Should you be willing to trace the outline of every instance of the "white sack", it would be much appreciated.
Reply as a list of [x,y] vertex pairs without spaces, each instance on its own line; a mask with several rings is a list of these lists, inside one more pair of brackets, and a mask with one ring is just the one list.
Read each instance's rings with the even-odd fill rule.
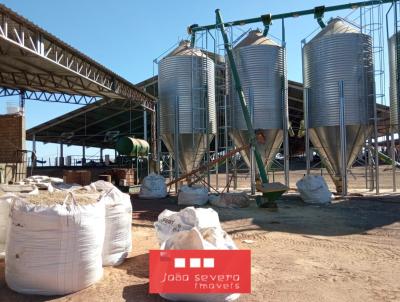
[[167,195],[167,188],[165,183],[165,179],[163,176],[153,173],[151,173],[143,179],[141,187],[140,186],[139,198],[146,199],[152,199],[165,198]]
[[14,195],[12,194],[6,194],[0,197],[0,259],[3,259],[5,255],[5,247],[7,232],[9,221],[9,214],[11,202]]
[[24,183],[23,185],[17,184],[7,185],[9,184],[0,184],[0,190],[4,192],[11,193],[15,193],[15,194],[19,193],[24,194],[37,195],[39,192],[37,186],[36,186],[33,184],[25,185]]
[[332,198],[332,194],[329,189],[323,177],[318,175],[307,175],[300,179],[296,184],[298,190],[303,201],[307,203],[330,203]]
[[100,191],[106,191],[110,190],[114,188],[117,188],[111,183],[103,180],[99,180],[97,181],[92,183],[89,185],[95,189],[95,190]]
[[179,212],[170,211],[166,209],[161,213],[159,214],[158,219],[154,224],[159,242],[162,243],[165,241],[175,233],[185,230],[190,230],[194,227],[200,229],[213,227],[221,229],[221,226],[219,220],[218,213],[210,208],[201,208],[187,207]]
[[21,198],[15,198],[11,207],[11,220],[7,239],[5,276],[8,286],[15,291],[25,294],[56,295],[63,295],[81,290],[91,285],[101,279],[103,271],[102,266],[102,252],[105,224],[105,211],[104,202],[100,201],[92,204],[84,205],[77,205],[73,200],[73,194],[69,193],[65,201],[53,206],[46,206],[34,205]]
[[180,191],[178,195],[178,205],[203,205],[207,203],[208,201],[208,190],[202,186],[194,186],[190,187],[185,185],[180,188]]
[[245,192],[242,192],[238,193],[221,193],[221,194],[217,196],[215,195],[211,195],[209,199],[211,205],[218,207],[229,208],[239,208],[248,207],[250,204],[250,200],[248,196]]
[[130,197],[129,195],[122,192],[114,186],[112,189],[102,195],[102,200],[105,204],[105,233],[102,256],[103,262],[103,266],[115,266],[121,264],[129,254],[132,248],[131,227],[132,229],[132,207]]
[[[212,250],[217,249],[231,250],[237,248],[228,234],[227,234],[220,228],[207,228],[199,230],[195,227],[187,231],[182,231],[174,234],[161,245],[161,249],[166,249],[164,250],[172,249],[176,250],[195,249],[199,250],[208,249]],[[168,294],[164,293],[159,295],[170,301],[201,302],[224,302],[233,301],[239,298],[240,294],[236,293],[230,294]]]

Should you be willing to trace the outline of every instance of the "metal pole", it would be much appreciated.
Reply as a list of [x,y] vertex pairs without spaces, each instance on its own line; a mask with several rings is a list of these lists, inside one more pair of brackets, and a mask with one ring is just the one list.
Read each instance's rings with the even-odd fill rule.
[[374,96],[374,103],[373,107],[374,113],[374,144],[375,150],[374,154],[375,162],[375,179],[376,187],[375,185],[376,190],[376,194],[378,194],[380,193],[380,189],[379,168],[379,151],[378,147],[379,147],[378,139],[377,112],[376,100]]
[[364,146],[364,159],[365,175],[365,188],[368,189],[368,154],[367,143],[365,143]]
[[20,94],[19,97],[20,95],[19,103],[20,111],[23,115],[25,112],[25,90],[20,90]]
[[341,167],[342,189],[342,195],[343,197],[347,195],[347,163],[346,148],[347,150],[346,141],[346,132],[345,109],[344,85],[344,83],[342,79],[339,83],[340,106],[340,136],[341,158]]
[[148,141],[147,140],[148,138],[147,131],[147,112],[145,109],[143,112],[143,136],[144,140]]
[[207,183],[209,184],[207,187],[208,191],[210,191],[210,185],[211,181],[210,174],[210,169],[209,165],[210,159],[210,135],[209,137],[210,132],[209,125],[209,121],[208,92],[208,86],[207,84],[207,88],[206,97],[202,100],[204,100],[205,114],[205,119],[204,117],[205,123],[206,143],[206,147],[207,155],[206,153],[207,173]]
[[[215,148],[214,159],[217,159],[219,156],[219,140],[220,128],[218,125],[218,118],[217,120],[215,140]],[[215,166],[215,177],[216,181],[215,188],[218,192],[219,188],[219,165],[218,162]],[[219,105],[220,99],[218,96],[218,99],[216,103],[216,113],[219,114]],[[219,91],[218,89],[217,91]],[[217,97],[217,94],[216,95]]]
[[391,138],[391,148],[392,166],[392,178],[393,192],[395,192],[397,191],[396,178],[396,151],[394,133],[394,129],[392,129]]
[[[224,133],[225,149],[225,153],[229,152],[228,151],[228,135],[227,112],[227,95],[224,95],[224,126],[225,130]],[[227,158],[225,163],[226,175],[226,184],[227,190],[229,193],[229,159]]]
[[[289,169],[290,165],[289,140],[289,120],[288,97],[288,89],[287,85],[288,85],[286,76],[286,44],[287,43],[283,42],[283,65],[284,75],[282,81],[282,91],[283,125],[283,131],[284,139],[283,143],[284,151],[284,171],[285,185],[289,188]],[[282,29],[284,34],[284,24],[282,19]]]
[[60,155],[59,162],[59,166],[63,167],[64,165],[64,147],[63,149],[64,144],[62,143],[60,143]]
[[173,153],[169,153],[169,178],[171,182],[173,179]]
[[[256,179],[254,155],[254,145],[252,145],[250,149],[250,170],[251,190],[251,194],[254,195],[255,195],[255,179]],[[251,89],[249,89],[249,102],[251,122],[254,123],[254,97],[253,93]],[[254,144],[257,144],[257,142],[254,142]]]
[[103,163],[103,148],[100,148],[100,163]]
[[[193,25],[191,29],[193,33],[196,32],[208,30],[212,29],[217,28],[221,25],[225,27],[240,26],[247,24],[263,22],[262,17],[256,17],[254,18],[244,19],[240,20],[232,21],[220,24],[214,24],[202,26],[197,25]],[[355,9],[360,7],[364,7],[374,5],[378,5],[388,3],[392,3],[393,0],[372,0],[368,1],[365,1],[349,3],[338,5],[332,6],[328,6],[324,7],[324,12],[330,12],[347,9]],[[272,14],[271,20],[275,20],[289,18],[296,18],[300,16],[311,15],[315,15],[316,8],[312,8],[307,10],[295,11],[287,13],[277,14]],[[395,1],[399,0],[394,0]]]
[[368,140],[368,155],[369,173],[369,180],[370,186],[369,191],[373,191],[375,187],[375,181],[373,165],[373,156],[371,148],[372,144],[372,139],[371,136]]
[[[174,139],[174,145],[175,150],[174,151],[175,159],[175,163],[174,167],[175,171],[175,178],[179,178],[179,140],[178,135],[179,137],[179,98],[177,95],[175,102],[175,120]],[[177,194],[178,190],[178,183],[176,183],[175,186],[175,191]]]
[[[400,78],[399,73],[400,67],[399,52],[399,45],[400,39],[398,35],[398,10],[397,3],[394,3],[394,33],[396,38],[395,49],[395,58],[397,75],[396,76],[396,89],[397,95],[396,94],[397,103],[400,99],[400,82],[399,84]],[[393,192],[397,192],[396,175],[396,150],[397,152],[395,141],[395,137],[394,137],[396,130],[398,131],[400,125],[395,125],[391,124],[391,146],[392,168],[392,176],[393,188]],[[389,33],[387,38],[389,42]],[[387,27],[387,33],[389,30]]]
[[[310,150],[309,129],[309,104],[310,92],[310,88],[304,87],[303,94],[303,107],[304,117],[305,139],[305,144],[306,166],[306,174],[309,175],[310,173]],[[302,39],[302,50],[301,48],[302,56],[302,64],[304,67],[304,46],[306,41]],[[303,70],[302,77],[304,82],[305,75],[304,72],[304,68]]]
[[305,136],[305,145],[306,165],[306,174],[309,175],[310,173],[310,151],[309,130],[309,94],[310,90],[309,88],[305,88],[303,94],[304,92],[303,100],[304,98],[304,116]]
[[254,195],[255,195],[256,190],[255,186],[256,178],[255,168],[256,169],[255,165],[254,154],[254,146],[251,146],[250,151],[251,152],[250,157],[250,166],[251,190],[251,194]]
[[33,153],[32,160],[33,158],[32,163],[32,167],[36,167],[37,162],[36,161],[37,157],[36,156],[36,136],[34,133],[32,136],[32,151]]
[[85,147],[85,143],[83,143],[82,148],[82,167],[86,162]]
[[[146,142],[148,139],[148,129],[147,116],[147,112],[145,109],[143,112],[143,137]],[[149,165],[149,158],[147,155],[147,166],[146,164],[147,172],[146,176],[147,174],[148,176],[150,168]],[[150,132],[150,136],[152,137],[152,135]],[[145,157],[142,157],[142,161],[143,159]],[[153,146],[153,143],[152,144]]]
[[237,188],[238,183],[237,180],[237,158],[235,153],[233,161],[233,172],[234,186],[235,191]]
[[156,122],[155,124],[157,131],[156,129],[156,133],[154,133],[154,137],[157,141],[157,148],[155,151],[157,154],[157,164],[156,162],[157,167],[157,169],[156,167],[158,173],[161,173],[160,163],[161,159],[162,151],[162,143],[160,131],[160,108],[159,103],[158,101],[156,106],[157,110],[156,115],[153,113],[153,117],[156,118]]

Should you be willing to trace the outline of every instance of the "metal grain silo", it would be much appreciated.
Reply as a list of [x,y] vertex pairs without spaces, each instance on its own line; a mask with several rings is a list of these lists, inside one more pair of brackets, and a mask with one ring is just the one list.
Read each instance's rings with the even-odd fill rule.
[[[233,51],[239,75],[253,124],[256,133],[257,143],[260,149],[262,158],[267,167],[271,164],[283,141],[283,106],[287,100],[284,93],[284,84],[286,80],[286,72],[284,62],[284,50],[281,46],[262,34],[258,29],[250,32],[239,44],[235,46]],[[236,92],[232,92],[232,128],[230,135],[235,145],[240,146],[249,144],[249,135],[238,96]],[[250,168],[250,151],[242,151],[242,157]]]
[[178,157],[178,161],[181,168],[184,172],[189,172],[198,166],[208,147],[207,143],[211,142],[216,132],[215,99],[214,70],[214,63],[205,53],[200,50],[195,48],[191,48],[188,41],[182,41],[178,47],[159,62],[159,68],[158,82],[159,96],[160,124],[160,134],[162,139],[169,151]]
[[[373,110],[375,101],[374,86],[372,43],[371,37],[362,33],[356,28],[340,18],[335,18],[311,40],[303,46],[303,68],[304,86],[308,92],[308,109],[304,108],[305,113],[308,117],[310,140],[321,156],[339,192],[341,192],[342,177],[344,177],[342,169],[342,157],[346,163],[345,170],[349,169],[362,148],[372,129]],[[341,156],[340,123],[340,104],[341,96],[343,96],[344,109],[345,137],[342,151],[345,156]],[[343,83],[343,94],[340,93],[340,83]]]
[[389,55],[389,61],[390,83],[390,118],[391,124],[394,128],[393,131],[397,132],[399,128],[399,119],[400,113],[399,108],[400,110],[399,103],[399,89],[397,61],[397,53],[399,47],[396,47],[396,43],[400,47],[400,32],[391,36],[389,40],[389,47],[388,51]]

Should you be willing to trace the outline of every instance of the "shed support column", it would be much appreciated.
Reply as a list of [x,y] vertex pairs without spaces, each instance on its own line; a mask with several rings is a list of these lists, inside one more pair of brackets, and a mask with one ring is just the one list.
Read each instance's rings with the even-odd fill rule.
[[32,162],[31,164],[33,168],[36,167],[36,162],[37,158],[36,153],[36,137],[34,133],[32,136],[32,159],[31,157]]
[[19,107],[21,108],[19,109],[22,114],[26,113],[25,112],[25,90],[20,90]]
[[64,144],[62,143],[60,143],[60,151],[59,162],[59,166],[62,167],[64,166]]
[[103,155],[103,148],[100,148],[100,163],[103,163],[104,162]]
[[86,159],[85,148],[85,144],[83,144],[82,147],[82,166],[86,164]]

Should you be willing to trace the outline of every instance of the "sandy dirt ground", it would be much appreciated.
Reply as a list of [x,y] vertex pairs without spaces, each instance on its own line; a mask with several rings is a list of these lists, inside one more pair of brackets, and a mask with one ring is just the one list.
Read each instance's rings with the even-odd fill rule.
[[[257,208],[253,202],[252,207],[240,210],[226,209],[216,209],[219,213],[224,229],[232,236],[239,247],[252,250],[252,293],[241,297],[239,302],[287,301],[400,301],[400,196],[360,197],[353,197],[342,200],[336,200],[333,204],[325,206],[305,205],[296,194],[287,194],[280,203],[277,211]],[[4,262],[0,261],[0,301],[136,301],[140,302],[153,301],[165,301],[158,296],[148,294],[148,249],[158,249],[154,230],[152,225],[160,211],[166,208],[173,210],[179,209],[174,198],[161,200],[141,200],[133,199],[134,210],[133,225],[133,253],[122,265],[112,268],[105,268],[103,280],[94,285],[77,293],[60,297],[27,296],[16,293],[7,288],[4,277]],[[243,242],[250,239],[251,244]]]

